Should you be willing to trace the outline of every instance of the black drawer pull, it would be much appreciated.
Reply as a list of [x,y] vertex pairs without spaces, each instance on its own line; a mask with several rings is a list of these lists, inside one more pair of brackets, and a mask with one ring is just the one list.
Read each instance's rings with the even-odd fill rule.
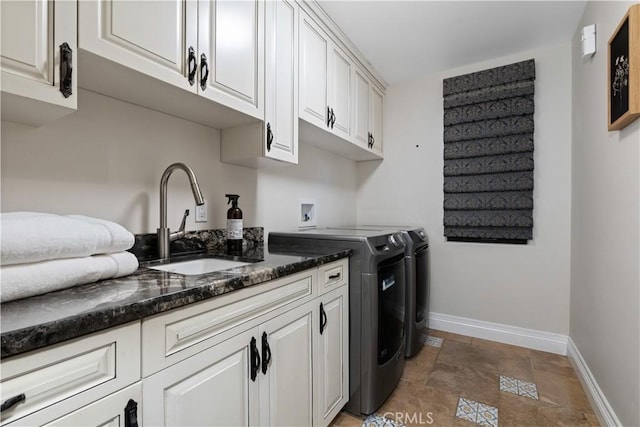
[[197,63],[195,51],[193,47],[189,47],[188,52],[188,80],[190,85],[193,86],[195,82],[195,78],[197,70]]
[[125,415],[124,420],[125,427],[138,427],[137,413],[137,409],[138,405],[133,399],[129,399],[129,400],[124,410]]
[[257,374],[260,369],[260,357],[256,343],[255,337],[252,337],[250,342],[251,372],[251,381],[255,382]]
[[73,64],[72,62],[73,52],[71,48],[68,43],[65,42],[60,45],[60,91],[66,99],[67,98],[72,95],[72,82]]
[[327,316],[322,303],[320,303],[320,334],[322,335],[327,323]]
[[22,394],[15,396],[4,401],[0,407],[0,412],[3,412],[26,400],[25,394],[23,392]]
[[262,354],[263,358],[262,363],[262,373],[265,375],[268,369],[268,366],[271,360],[271,352],[270,347],[268,341],[268,337],[266,333],[267,332],[263,332],[262,339]]
[[329,276],[328,278],[332,280],[337,279],[339,279],[341,277],[341,273],[339,272],[335,274]]
[[203,91],[206,90],[207,86],[207,82],[209,74],[209,68],[206,55],[203,53],[202,55],[201,53],[200,68],[200,86]]

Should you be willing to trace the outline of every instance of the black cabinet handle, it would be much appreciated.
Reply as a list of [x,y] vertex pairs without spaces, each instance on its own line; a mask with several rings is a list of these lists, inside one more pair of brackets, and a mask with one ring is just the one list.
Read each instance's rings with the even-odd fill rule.
[[327,316],[322,303],[320,303],[320,334],[322,335],[327,323]]
[[333,129],[336,119],[336,117],[333,108],[331,110],[331,129]]
[[130,398],[124,410],[124,427],[138,427],[137,412],[138,403],[131,399]]
[[0,412],[3,412],[26,400],[25,393],[18,395],[8,399],[1,404],[0,408]]
[[263,357],[262,364],[262,373],[265,375],[268,369],[268,366],[271,360],[271,352],[270,347],[268,341],[268,337],[266,333],[267,332],[263,332],[262,339],[262,353]]
[[330,107],[328,105],[327,108],[327,127],[330,127],[332,118],[332,111]]
[[339,273],[334,274],[329,276],[328,278],[332,280],[335,279],[339,279],[341,277],[341,273],[337,272]]
[[195,82],[195,77],[197,70],[197,64],[196,55],[195,51],[193,47],[189,47],[188,52],[188,80],[190,85],[193,86]]
[[72,95],[72,80],[73,64],[72,60],[73,56],[73,52],[68,43],[65,42],[60,45],[60,91],[66,99],[67,98]]
[[255,337],[252,337],[250,342],[251,372],[251,380],[255,382],[258,372],[260,368],[260,355],[259,355]]
[[267,150],[269,153],[273,140],[273,133],[271,129],[270,123],[267,123]]
[[207,85],[207,81],[209,73],[209,69],[206,56],[203,52],[203,54],[201,54],[200,69],[200,74],[201,78],[200,81],[200,86],[203,91],[206,90]]

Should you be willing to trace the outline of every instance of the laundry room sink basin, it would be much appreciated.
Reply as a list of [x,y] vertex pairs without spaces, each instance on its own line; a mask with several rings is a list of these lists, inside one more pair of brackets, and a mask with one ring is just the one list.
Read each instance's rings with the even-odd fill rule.
[[201,259],[172,263],[158,266],[148,267],[151,269],[176,273],[186,275],[198,275],[210,273],[218,271],[226,270],[251,264],[250,262],[234,261],[222,259],[210,258],[205,258]]

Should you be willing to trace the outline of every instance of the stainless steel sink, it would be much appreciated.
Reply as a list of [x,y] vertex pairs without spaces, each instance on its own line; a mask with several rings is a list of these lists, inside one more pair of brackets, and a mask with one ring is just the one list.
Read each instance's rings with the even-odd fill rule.
[[157,266],[147,267],[151,269],[176,273],[186,275],[199,275],[243,266],[251,264],[250,262],[230,261],[230,260],[211,258],[204,258],[202,259],[173,263]]

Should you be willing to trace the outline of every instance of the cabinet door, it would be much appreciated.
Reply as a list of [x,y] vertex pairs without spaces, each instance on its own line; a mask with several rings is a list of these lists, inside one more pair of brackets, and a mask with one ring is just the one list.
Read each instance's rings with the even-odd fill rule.
[[244,426],[257,424],[258,416],[258,388],[256,382],[251,380],[249,371],[251,352],[250,343],[256,332],[254,328],[193,356],[143,380],[143,424],[148,425],[179,426]]
[[46,425],[48,427],[96,426],[103,427],[123,427],[130,424],[125,424],[125,419],[133,417],[139,421],[140,417],[142,400],[142,384],[139,382],[135,384],[108,396],[56,420]]
[[353,130],[354,142],[363,147],[368,148],[370,128],[369,126],[370,104],[370,85],[368,79],[359,69],[355,68],[354,73],[354,107],[353,111],[354,123],[353,121],[354,129]]
[[[0,42],[2,93],[2,120],[14,121],[32,125],[39,125],[59,118],[74,111],[77,106],[77,89],[76,66],[77,61],[76,12],[76,2],[31,0],[8,1],[2,0],[0,4]],[[62,43],[67,43],[72,51],[70,96],[65,97],[60,89],[61,47]]]
[[350,141],[351,133],[351,125],[352,91],[351,87],[352,81],[352,64],[350,60],[342,50],[336,45],[332,43],[331,45],[329,61],[330,65],[329,78],[329,103],[332,113],[332,122],[330,127],[333,133]]
[[371,130],[373,137],[373,145],[372,150],[380,154],[383,154],[383,130],[382,126],[383,114],[383,96],[381,92],[372,85],[371,88],[371,110],[370,117],[371,125]]
[[264,2],[256,0],[245,1],[223,0],[212,1],[206,0],[198,0],[199,85],[200,95],[260,119],[264,118],[263,94],[264,90]]
[[327,426],[347,402],[349,394],[348,367],[349,350],[348,343],[348,286],[343,286],[322,296],[318,300],[319,323],[317,327],[318,345],[316,349],[316,369],[314,369],[314,387],[315,419],[314,426]]
[[300,83],[299,117],[322,128],[327,128],[327,108],[329,104],[327,97],[327,87],[329,39],[322,29],[307,15],[301,12],[300,19],[300,48],[299,55]]
[[[197,6],[193,1],[171,0],[158,2],[119,0],[79,1],[79,26],[80,48],[160,80],[190,91],[196,92],[195,79],[193,85],[188,82],[189,66],[189,50],[197,51]],[[198,59],[194,57],[191,61],[191,70],[194,66],[193,61]]]
[[312,313],[315,302],[309,302],[287,313],[273,319],[260,327],[261,344],[264,339],[268,344],[263,345],[261,353],[264,362],[270,350],[270,360],[266,368],[266,374],[260,374],[260,424],[272,426],[312,426],[313,416],[312,383],[313,379],[312,358]]
[[265,109],[265,156],[275,159],[297,164],[298,160],[298,15],[298,6],[292,1],[284,0],[266,1],[266,54]]

